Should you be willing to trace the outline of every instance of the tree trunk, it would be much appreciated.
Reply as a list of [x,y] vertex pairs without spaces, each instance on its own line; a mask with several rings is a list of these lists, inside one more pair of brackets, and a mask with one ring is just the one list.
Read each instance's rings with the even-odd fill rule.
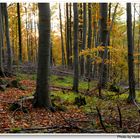
[[[140,3],[139,5],[139,20],[138,18],[139,22],[138,35],[138,53],[139,55],[140,51],[140,46],[139,48],[140,44]],[[138,64],[137,70],[138,80],[138,87],[140,87],[139,83],[140,84],[139,80],[140,81],[139,77],[140,79],[140,71],[139,73],[140,68],[139,59],[140,61],[140,56],[138,55]]]
[[[86,3],[83,3],[83,35],[82,44],[82,48],[80,49],[85,50],[86,46],[86,40],[87,26],[87,14]],[[83,54],[81,57],[80,70],[81,68],[81,76],[83,76],[85,72],[85,60]]]
[[[87,48],[91,49],[89,48],[91,48],[92,34],[92,18],[91,7],[91,3],[88,3],[88,37]],[[86,76],[90,77],[92,74],[92,67],[91,62],[91,58],[88,54],[87,59],[87,63],[86,70],[87,68],[86,75]]]
[[70,11],[69,24],[69,34],[70,38],[69,40],[70,46],[69,47],[69,51],[70,55],[69,53],[70,57],[70,60],[69,60],[71,68],[73,67],[72,64],[73,66],[72,61],[72,46],[73,48],[72,39],[72,10],[71,12],[72,8],[72,4],[70,3],[69,7]]
[[20,10],[20,5],[21,4],[17,3],[17,9],[18,23],[18,29],[19,43],[18,41],[19,45],[19,62],[22,63],[22,41],[21,28],[21,23]]
[[[94,27],[93,36],[94,47],[97,48],[98,44],[98,42],[97,37],[98,39],[97,34],[97,30],[98,32],[97,27],[97,23],[95,15],[94,17],[93,20],[94,18],[93,22],[94,24],[92,25],[94,25],[93,29]],[[92,78],[93,76],[93,79],[97,78],[97,67],[98,69],[97,65],[98,66],[96,62],[94,62],[93,72],[91,73],[93,73]],[[96,51],[96,55],[99,55],[97,53]],[[96,5],[96,4],[95,3],[95,5]],[[96,13],[95,12],[95,14],[96,14]]]
[[[101,46],[106,46],[109,44],[106,44],[108,31],[107,28],[107,13],[108,9],[107,11],[108,8],[107,3],[101,3],[100,5],[101,19],[101,36],[100,34],[101,40]],[[103,64],[103,72],[101,76],[101,84],[102,88],[105,88],[107,81],[107,64]],[[104,52],[100,52],[101,57],[103,60],[103,55],[104,55],[104,59],[107,59],[107,53],[109,52],[107,52],[104,54]],[[100,68],[100,74],[102,70],[101,69],[101,65]]]
[[52,107],[50,98],[49,83],[49,76],[50,58],[50,30],[51,26],[50,21],[50,4],[48,3],[40,3],[38,4],[39,10],[39,44],[38,57],[38,61],[37,78],[37,83],[35,95],[34,100],[34,106],[37,107],[45,107],[50,108]]
[[62,66],[66,65],[65,64],[65,58],[64,45],[63,37],[62,24],[61,11],[60,2],[59,4],[59,13],[60,23],[60,27],[61,39],[61,43],[62,57]]
[[78,92],[79,78],[79,62],[78,47],[78,4],[76,3],[73,4],[74,18],[74,24],[73,28],[74,32],[74,44],[73,42],[74,46],[73,50],[75,51],[73,51],[74,55],[74,73],[73,86],[73,90],[76,92]]
[[70,66],[70,54],[69,49],[70,51],[69,47],[70,49],[69,42],[69,37],[70,39],[69,30],[69,10],[68,3],[66,3],[66,50],[67,54],[66,52],[67,60],[67,65]]
[[12,70],[12,49],[10,44],[10,40],[9,27],[8,14],[7,8],[7,4],[6,3],[2,4],[4,5],[4,9],[5,13],[4,11],[5,17],[5,33],[6,37],[7,49],[8,58],[7,59],[7,69],[11,74]]
[[2,18],[2,5],[0,2],[0,71],[4,72],[2,71],[4,71],[3,66],[2,54],[3,42],[3,37],[4,39],[3,35],[3,31]]
[[135,99],[135,85],[134,70],[134,63],[133,48],[134,48],[133,45],[134,45],[133,43],[132,28],[132,22],[131,7],[131,3],[127,3],[127,33],[128,49],[128,66],[129,82],[129,91],[128,102],[133,102]]
[[27,43],[26,41],[27,50],[28,58],[28,62],[30,62],[30,57],[31,57],[30,53],[29,44],[29,33],[28,20],[28,10],[25,6],[26,19],[26,39]]
[[[110,24],[111,20],[111,3],[109,3],[108,16],[108,21]],[[110,64],[107,64],[107,68],[108,72],[107,71],[108,77],[109,80],[110,78],[110,71],[111,73],[110,68]],[[110,33],[108,31],[108,46],[110,46]],[[111,55],[110,57],[110,51],[108,51],[108,60],[112,60],[110,59]]]

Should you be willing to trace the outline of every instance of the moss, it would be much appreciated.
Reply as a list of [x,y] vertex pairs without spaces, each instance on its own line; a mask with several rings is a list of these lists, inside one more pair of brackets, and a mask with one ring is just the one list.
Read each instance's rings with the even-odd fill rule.
[[62,86],[71,87],[72,85],[72,77],[68,76],[67,77],[65,76],[62,77],[53,75],[50,77],[50,80],[51,84],[58,86]]
[[[65,76],[61,77],[63,76],[59,77],[61,76],[52,75],[50,78],[50,83],[53,85],[67,87],[72,87],[73,83],[73,77],[71,76]],[[87,89],[88,87],[88,83],[82,80],[79,80],[79,89],[83,90],[81,89]],[[92,86],[92,83],[91,84]]]
[[11,133],[18,133],[23,129],[19,127],[14,127],[16,128],[11,128],[10,132],[11,130]]
[[[64,101],[67,101],[68,103],[73,103],[75,99],[75,97],[77,97],[79,95],[74,93],[74,92],[68,92],[65,94],[62,91],[53,91],[52,94],[54,97],[51,98],[56,98],[57,97],[57,99],[59,98],[59,99],[61,99],[59,100],[61,102],[61,101],[65,102]],[[61,100],[61,101],[60,100]]]

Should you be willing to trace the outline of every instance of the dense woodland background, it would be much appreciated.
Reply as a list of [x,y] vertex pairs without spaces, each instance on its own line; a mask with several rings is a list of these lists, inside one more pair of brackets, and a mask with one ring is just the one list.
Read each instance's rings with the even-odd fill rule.
[[139,118],[140,108],[139,104],[140,100],[140,12],[140,5],[135,3],[58,3],[0,3],[0,93],[0,132],[3,133],[89,133],[140,133],[140,120]]

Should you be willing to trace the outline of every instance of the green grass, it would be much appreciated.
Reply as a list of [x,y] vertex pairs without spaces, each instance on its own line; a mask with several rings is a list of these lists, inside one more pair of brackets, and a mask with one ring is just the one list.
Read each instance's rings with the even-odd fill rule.
[[54,97],[57,97],[55,96],[60,97],[61,101],[60,102],[74,103],[75,97],[76,97],[79,95],[73,92],[68,92],[64,94],[62,91],[53,91],[52,90],[51,95],[54,95]]
[[53,75],[50,77],[50,84],[58,86],[69,87],[73,86],[72,85],[72,79],[73,81],[72,77],[68,76],[67,77],[65,76],[66,77],[62,76],[64,77]]
[[[51,75],[50,78],[50,84],[53,85],[67,87],[72,87],[73,83],[73,77],[71,76],[61,76]],[[36,74],[28,75],[30,74],[17,73],[17,80],[36,80]],[[88,84],[87,82],[80,79],[79,82],[79,88],[80,90],[84,90],[88,89]],[[91,88],[93,87],[95,83],[93,82],[91,83],[90,84],[90,88]]]
[[[71,76],[60,76],[52,75],[50,78],[50,83],[53,85],[67,87],[72,87],[73,81],[73,77]],[[88,87],[88,83],[84,81],[80,80],[79,81],[79,89],[84,90],[86,90]]]

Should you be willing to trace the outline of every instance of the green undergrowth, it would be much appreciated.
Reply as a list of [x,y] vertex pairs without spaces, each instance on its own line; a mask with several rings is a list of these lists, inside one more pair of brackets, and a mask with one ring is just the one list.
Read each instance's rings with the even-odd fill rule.
[[36,75],[32,74],[31,75],[22,73],[17,73],[16,75],[16,79],[20,81],[23,80],[36,80]]
[[[67,87],[72,87],[73,81],[73,77],[71,76],[61,76],[51,75],[50,79],[50,83],[53,85]],[[82,90],[87,90],[88,88],[88,82],[81,79],[79,81],[79,89]],[[95,85],[93,81],[92,83],[91,81],[89,89],[90,88],[91,88]]]
[[[51,90],[50,94],[51,94],[52,105],[60,111],[68,111],[74,109],[79,109],[84,113],[88,115],[89,114],[93,121],[89,124],[91,128],[97,129],[101,126],[100,125],[98,114],[96,107],[99,109],[102,116],[102,119],[107,129],[111,132],[118,132],[118,127],[120,131],[121,130],[119,127],[119,116],[118,105],[120,109],[122,117],[123,127],[125,127],[125,122],[129,123],[131,125],[137,124],[138,121],[139,123],[139,111],[137,107],[135,105],[127,103],[128,93],[128,91],[123,94],[118,95],[118,92],[115,92],[106,90],[102,90],[102,98],[98,97],[98,90],[97,90],[90,94],[76,93],[72,91],[68,91],[64,90],[64,91],[60,88],[61,89],[57,91]],[[50,80],[50,85],[58,86],[63,87],[72,87],[73,80],[73,76],[61,76],[51,75]],[[22,80],[36,80],[36,75],[18,74],[17,79]],[[87,82],[81,79],[80,78],[79,85],[79,90],[87,90],[88,86]],[[76,98],[81,98],[79,97],[85,98],[86,104],[82,105],[79,106],[79,105],[75,103]],[[140,91],[136,91],[136,99],[140,104]],[[97,84],[97,82],[93,81],[90,84],[90,89],[92,88],[96,88]],[[13,130],[15,133],[19,130],[17,129],[13,129],[12,132]],[[31,92],[30,94],[29,92],[29,96],[32,96]],[[125,89],[121,89],[122,92]],[[134,131],[133,129],[132,132]]]
[[[79,93],[75,93],[71,91],[64,91],[64,92],[60,90],[61,91],[51,91],[51,97],[54,102],[60,105],[65,105],[68,107],[74,106],[77,107],[74,103],[76,97],[81,97],[79,96],[85,97],[86,103],[87,104],[79,107],[77,108],[81,108],[84,112],[93,112],[96,110],[96,106],[104,110],[109,108],[111,106],[117,107],[117,104],[126,103],[127,101],[128,96],[128,92],[124,93],[126,94],[116,95],[117,93],[111,91],[103,90],[102,91],[103,98],[99,98],[97,95],[99,94],[97,93],[90,96],[86,96]],[[61,76],[51,75],[50,80],[50,84],[56,86],[68,87],[72,87],[73,79],[73,77],[71,76]],[[36,75],[21,74],[17,74],[17,79],[22,80],[36,80]],[[88,88],[88,84],[86,81],[82,80],[80,80],[79,83],[79,90],[85,90]],[[140,104],[140,91],[136,91],[136,99]],[[93,81],[90,84],[90,88],[95,88],[97,82]],[[95,91],[98,92],[98,91],[99,90]]]
[[[66,87],[72,87],[73,81],[73,77],[71,76],[61,76],[51,75],[50,78],[50,84],[52,85]],[[17,73],[17,79],[20,80],[36,80],[36,75],[35,74],[29,75],[30,74]],[[80,80],[79,81],[79,89],[85,89],[85,91],[88,87],[88,83],[86,81]]]

